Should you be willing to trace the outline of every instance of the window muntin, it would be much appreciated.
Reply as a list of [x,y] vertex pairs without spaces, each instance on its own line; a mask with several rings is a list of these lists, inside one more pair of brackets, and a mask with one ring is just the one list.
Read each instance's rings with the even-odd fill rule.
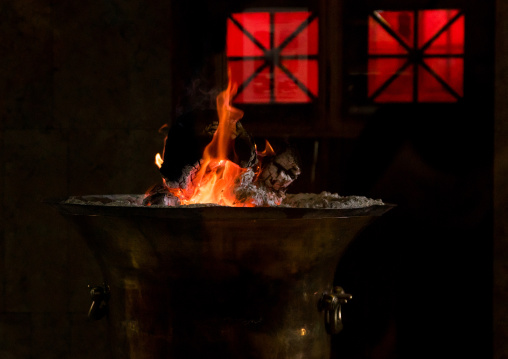
[[278,103],[306,103],[314,101],[318,94],[318,21],[316,15],[307,11],[277,12],[257,12],[235,13],[229,17],[227,27],[227,55],[232,81],[238,83],[238,91],[233,102],[240,103],[269,104]]
[[464,49],[464,32],[465,26],[464,13],[455,9],[436,10],[402,11],[375,11],[369,16],[368,45],[368,80],[367,87],[368,97],[373,101],[378,103],[397,102],[455,102],[463,97]]

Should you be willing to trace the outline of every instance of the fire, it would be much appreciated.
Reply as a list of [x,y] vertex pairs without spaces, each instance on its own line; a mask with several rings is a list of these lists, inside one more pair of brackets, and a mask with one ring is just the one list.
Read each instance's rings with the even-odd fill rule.
[[[275,155],[275,152],[272,147],[268,141],[269,140],[265,140],[265,149],[261,152],[257,152],[257,155],[261,157],[263,157]],[[256,148],[257,150],[257,147]]]
[[163,160],[160,154],[161,153],[157,153],[155,157],[155,164],[157,165],[159,169],[161,168],[164,161]]
[[170,189],[171,193],[180,199],[181,204],[212,203],[229,206],[233,206],[250,207],[254,206],[251,199],[240,202],[236,197],[234,190],[242,174],[248,171],[228,159],[228,155],[233,148],[236,131],[236,124],[243,116],[243,111],[233,107],[231,101],[236,92],[236,86],[232,86],[230,81],[226,90],[220,93],[216,99],[219,124],[210,143],[205,148],[199,169],[186,189]]

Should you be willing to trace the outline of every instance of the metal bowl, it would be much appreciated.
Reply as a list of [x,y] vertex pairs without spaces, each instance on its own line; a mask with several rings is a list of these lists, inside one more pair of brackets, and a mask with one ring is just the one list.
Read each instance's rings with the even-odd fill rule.
[[338,261],[353,238],[371,222],[394,206],[384,205],[355,209],[245,208],[218,207],[166,208],[108,205],[116,196],[89,196],[104,204],[70,204],[60,200],[47,201],[76,224],[101,266],[104,276],[106,296],[96,298],[96,308],[106,309],[110,326],[112,351],[115,358],[236,358],[288,358],[323,359],[330,357],[330,336],[327,332],[340,325],[340,308],[341,298],[333,289],[333,278]]

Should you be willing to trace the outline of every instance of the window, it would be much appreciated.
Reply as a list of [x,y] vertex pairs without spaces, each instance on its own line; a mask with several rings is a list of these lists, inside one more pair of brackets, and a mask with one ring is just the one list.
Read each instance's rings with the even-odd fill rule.
[[305,11],[295,11],[293,12],[249,12],[232,14],[228,19],[227,30],[227,55],[229,66],[231,70],[231,81],[238,83],[238,91],[233,102],[240,103],[269,104],[278,103],[306,103],[314,101],[318,94],[318,21],[316,15]]
[[368,80],[367,87],[368,97],[373,101],[378,103],[395,102],[455,102],[463,97],[464,47],[464,30],[465,24],[464,13],[459,10],[440,10],[398,11],[375,11],[369,16],[368,33]]

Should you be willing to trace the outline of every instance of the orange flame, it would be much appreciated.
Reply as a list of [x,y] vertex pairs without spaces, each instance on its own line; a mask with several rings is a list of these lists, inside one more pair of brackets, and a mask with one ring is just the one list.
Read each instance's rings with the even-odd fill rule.
[[159,169],[161,168],[164,161],[163,160],[160,154],[161,153],[157,153],[155,157],[155,164],[157,165]]
[[241,175],[247,171],[228,159],[228,155],[233,147],[236,128],[236,124],[243,116],[243,111],[233,107],[231,101],[236,92],[236,86],[232,86],[230,81],[226,90],[222,92],[218,95],[216,100],[219,123],[218,127],[211,141],[205,148],[199,170],[195,175],[192,181],[185,190],[178,189],[171,192],[176,196],[179,197],[182,204],[212,203],[229,206],[254,206],[251,200],[239,202],[235,195],[234,190]]
[[265,149],[261,152],[257,152],[257,155],[260,157],[272,156],[275,155],[275,151],[274,150],[270,144],[268,140],[265,140]]

